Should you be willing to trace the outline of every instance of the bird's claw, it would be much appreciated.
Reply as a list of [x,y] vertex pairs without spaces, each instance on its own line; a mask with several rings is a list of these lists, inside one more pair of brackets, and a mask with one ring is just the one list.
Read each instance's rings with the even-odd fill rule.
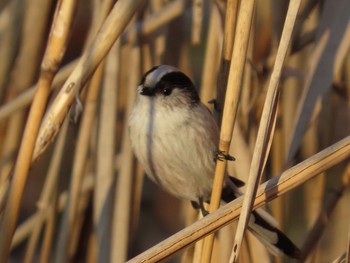
[[227,160],[228,161],[235,161],[235,158],[232,156],[228,154],[226,154],[222,151],[217,151],[215,154],[215,159],[221,161]]

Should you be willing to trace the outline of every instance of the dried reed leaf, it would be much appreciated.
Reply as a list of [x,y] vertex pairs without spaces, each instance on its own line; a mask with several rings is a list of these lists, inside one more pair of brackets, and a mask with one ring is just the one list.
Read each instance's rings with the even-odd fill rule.
[[339,68],[342,65],[344,57],[339,56],[338,54],[344,54],[344,50],[348,50],[350,43],[349,39],[350,35],[350,27],[349,18],[350,2],[346,0],[341,0],[337,1],[327,0],[323,8],[323,13],[320,21],[314,50],[309,61],[308,74],[302,89],[303,93],[299,102],[294,123],[293,133],[288,146],[288,153],[287,162],[291,161],[299,147],[305,131],[308,125],[317,100],[321,96],[325,95],[331,86],[334,70]]

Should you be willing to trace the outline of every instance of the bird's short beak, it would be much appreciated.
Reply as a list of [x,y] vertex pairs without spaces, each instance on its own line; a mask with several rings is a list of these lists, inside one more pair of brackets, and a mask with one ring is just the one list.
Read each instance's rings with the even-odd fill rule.
[[140,92],[141,95],[149,96],[153,96],[155,92],[155,89],[154,88],[144,87],[143,87]]

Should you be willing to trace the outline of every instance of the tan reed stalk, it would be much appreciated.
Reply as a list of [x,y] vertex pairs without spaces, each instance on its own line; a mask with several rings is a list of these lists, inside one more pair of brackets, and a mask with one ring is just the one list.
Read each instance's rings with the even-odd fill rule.
[[113,213],[113,206],[115,182],[115,171],[114,167],[115,155],[115,137],[116,115],[117,92],[119,80],[120,54],[120,41],[118,40],[112,48],[107,57],[100,105],[100,109],[98,129],[97,158],[96,169],[96,185],[94,191],[94,221],[97,237],[97,242],[98,262],[110,262],[110,244]]
[[[29,1],[25,4],[26,9],[21,36],[21,45],[10,77],[8,91],[5,101],[9,101],[18,94],[22,92],[31,85],[32,85],[36,76],[36,70],[38,68],[42,44],[44,40],[45,36],[44,32],[48,18],[51,2],[51,0],[35,0],[31,2]],[[12,168],[20,142],[24,126],[25,112],[21,111],[14,114],[7,124],[5,139],[1,154],[1,159],[7,159],[11,160],[1,167],[0,176],[3,180],[8,180],[9,174]],[[41,5],[40,9],[36,8]],[[37,29],[33,32],[33,28]]]
[[[12,239],[11,249],[13,249],[18,246],[31,234],[36,222],[39,215],[38,213],[34,213],[34,214],[24,221],[16,230],[13,240]],[[91,192],[94,186],[94,177],[91,175],[87,175],[82,182],[81,191],[82,194],[86,194],[87,192]],[[66,192],[61,193],[58,199],[57,206],[57,211],[60,212],[64,209],[68,199],[68,191],[64,191]]]
[[338,54],[343,52],[344,47],[350,45],[349,37],[350,37],[348,22],[348,12],[344,11],[350,8],[349,2],[345,0],[341,0],[336,3],[332,1],[326,1],[320,21],[317,34],[318,36],[313,47],[313,51],[308,62],[307,75],[302,88],[302,94],[298,104],[292,129],[293,133],[287,149],[288,154],[287,163],[293,158],[300,145],[305,130],[310,121],[316,102],[320,96],[323,96],[330,88],[334,73],[334,68],[338,68],[342,63],[345,56],[339,58]]
[[33,258],[37,244],[38,243],[41,231],[45,222],[46,215],[48,210],[53,209],[49,206],[55,204],[54,199],[55,193],[57,193],[59,168],[61,164],[65,143],[68,127],[68,120],[66,120],[58,137],[47,175],[44,186],[39,199],[37,203],[37,212],[38,216],[28,242],[24,258],[23,263],[29,263],[33,262]]
[[[17,222],[19,210],[24,188],[26,181],[34,147],[34,144],[41,120],[46,104],[53,78],[57,70],[64,53],[67,38],[73,14],[75,1],[63,1],[56,14],[61,14],[55,16],[51,32],[48,43],[41,66],[41,70],[36,93],[28,118],[16,163],[14,169],[11,189],[0,229],[0,236],[2,236],[0,243],[0,261],[7,261],[16,223]],[[34,8],[38,9],[36,5]]]
[[[217,89],[217,95],[216,97],[218,110],[221,116],[224,103],[227,85],[227,83],[230,67],[232,56],[233,46],[236,29],[237,17],[238,12],[238,8],[240,0],[228,0],[226,6],[226,10],[224,30],[224,35],[221,59],[221,64],[219,74]],[[219,118],[219,123],[221,123],[221,118]]]
[[[228,154],[238,107],[238,104],[243,76],[243,70],[245,64],[252,18],[254,7],[254,0],[250,1],[245,1],[241,3],[238,17],[236,35],[231,61],[235,61],[235,65],[230,67],[229,75],[225,99],[223,115],[223,124],[220,133],[219,151],[224,155]],[[227,160],[220,161],[218,160],[216,164],[215,177],[214,176],[213,188],[210,201],[209,212],[213,212],[219,207],[223,182],[226,168]],[[204,247],[203,262],[210,262],[213,243],[213,235],[211,235],[204,240]]]
[[57,245],[57,249],[55,257],[56,262],[68,262],[70,248],[73,246],[73,241],[72,236],[74,235],[73,231],[75,224],[78,224],[79,217],[78,216],[78,208],[81,189],[81,183],[83,179],[87,162],[87,159],[91,134],[96,117],[97,101],[100,89],[100,84],[104,66],[100,65],[95,72],[89,84],[87,95],[78,136],[77,143],[75,150],[69,193],[69,201],[66,206],[64,222],[63,222],[60,233],[60,237]]
[[266,162],[268,155],[271,142],[273,136],[276,117],[277,105],[279,90],[279,86],[278,86],[282,71],[282,67],[286,58],[290,41],[291,40],[292,32],[301,1],[295,1],[290,3],[287,13],[286,19],[278,49],[274,66],[271,76],[268,88],[265,102],[259,127],[255,149],[253,153],[252,161],[247,185],[247,189],[244,196],[244,201],[242,207],[242,213],[239,220],[230,261],[231,262],[236,262],[243,237],[245,229],[246,229],[257,190]]
[[[324,171],[347,159],[350,155],[350,135],[313,156],[283,172],[280,176],[277,176],[259,186],[255,200],[253,210],[301,185],[312,178]],[[243,195],[235,200],[224,206],[188,227],[182,230],[165,240],[134,258],[128,261],[129,263],[140,262],[154,262],[159,261],[211,233],[219,229],[233,220],[238,218],[242,209]]]
[[[128,125],[125,124],[124,127],[122,141],[122,161],[123,165],[120,168],[115,191],[115,202],[113,220],[111,251],[111,262],[126,262],[127,258],[129,235],[130,217],[132,181],[133,176],[134,158],[128,136]],[[128,90],[128,97],[125,117],[130,115],[135,96],[136,88],[138,84],[140,73],[137,66],[140,64],[139,49],[138,47],[134,47],[130,50],[129,61],[130,72],[134,74],[129,74],[128,85],[126,86]]]
[[[24,109],[24,108],[29,106],[33,99],[35,94],[36,88],[34,85],[14,98],[10,101],[0,107],[0,122],[7,118],[16,111]],[[52,83],[52,88],[55,89],[62,85],[65,80],[66,80],[73,69],[76,65],[78,61],[74,61],[70,63],[61,68],[55,76]]]
[[10,74],[13,62],[15,58],[16,54],[16,44],[20,35],[20,25],[22,25],[21,16],[22,18],[24,10],[23,5],[23,1],[19,0],[8,1],[7,6],[2,9],[0,16],[1,32],[0,51],[0,55],[2,63],[0,65],[0,100],[2,100],[5,93],[6,86],[9,79]]
[[201,84],[200,90],[200,94],[201,100],[205,105],[209,106],[208,100],[209,101],[216,97],[215,96],[216,88],[215,90],[218,73],[218,70],[220,62],[220,58],[222,42],[222,37],[223,35],[220,18],[220,15],[216,5],[212,4],[211,7],[209,25],[205,55]]
[[347,263],[346,258],[346,253],[342,253],[341,255],[331,262],[334,263]]
[[200,44],[201,40],[202,27],[203,19],[203,12],[204,4],[203,0],[192,0],[192,30],[191,39],[192,45],[196,45]]
[[116,3],[101,27],[93,41],[84,52],[77,65],[63,86],[61,90],[52,104],[41,126],[33,155],[34,160],[38,158],[44,151],[56,135],[67,112],[67,110],[72,104],[77,93],[96,69],[102,60],[106,55],[115,41],[124,29],[136,11],[143,1],[139,0],[133,1],[121,0]]

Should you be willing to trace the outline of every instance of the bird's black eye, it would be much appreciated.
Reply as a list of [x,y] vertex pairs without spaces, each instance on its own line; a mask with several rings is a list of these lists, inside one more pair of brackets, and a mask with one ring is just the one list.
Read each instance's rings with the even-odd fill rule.
[[163,95],[167,96],[171,94],[172,90],[170,87],[164,87],[162,91]]

